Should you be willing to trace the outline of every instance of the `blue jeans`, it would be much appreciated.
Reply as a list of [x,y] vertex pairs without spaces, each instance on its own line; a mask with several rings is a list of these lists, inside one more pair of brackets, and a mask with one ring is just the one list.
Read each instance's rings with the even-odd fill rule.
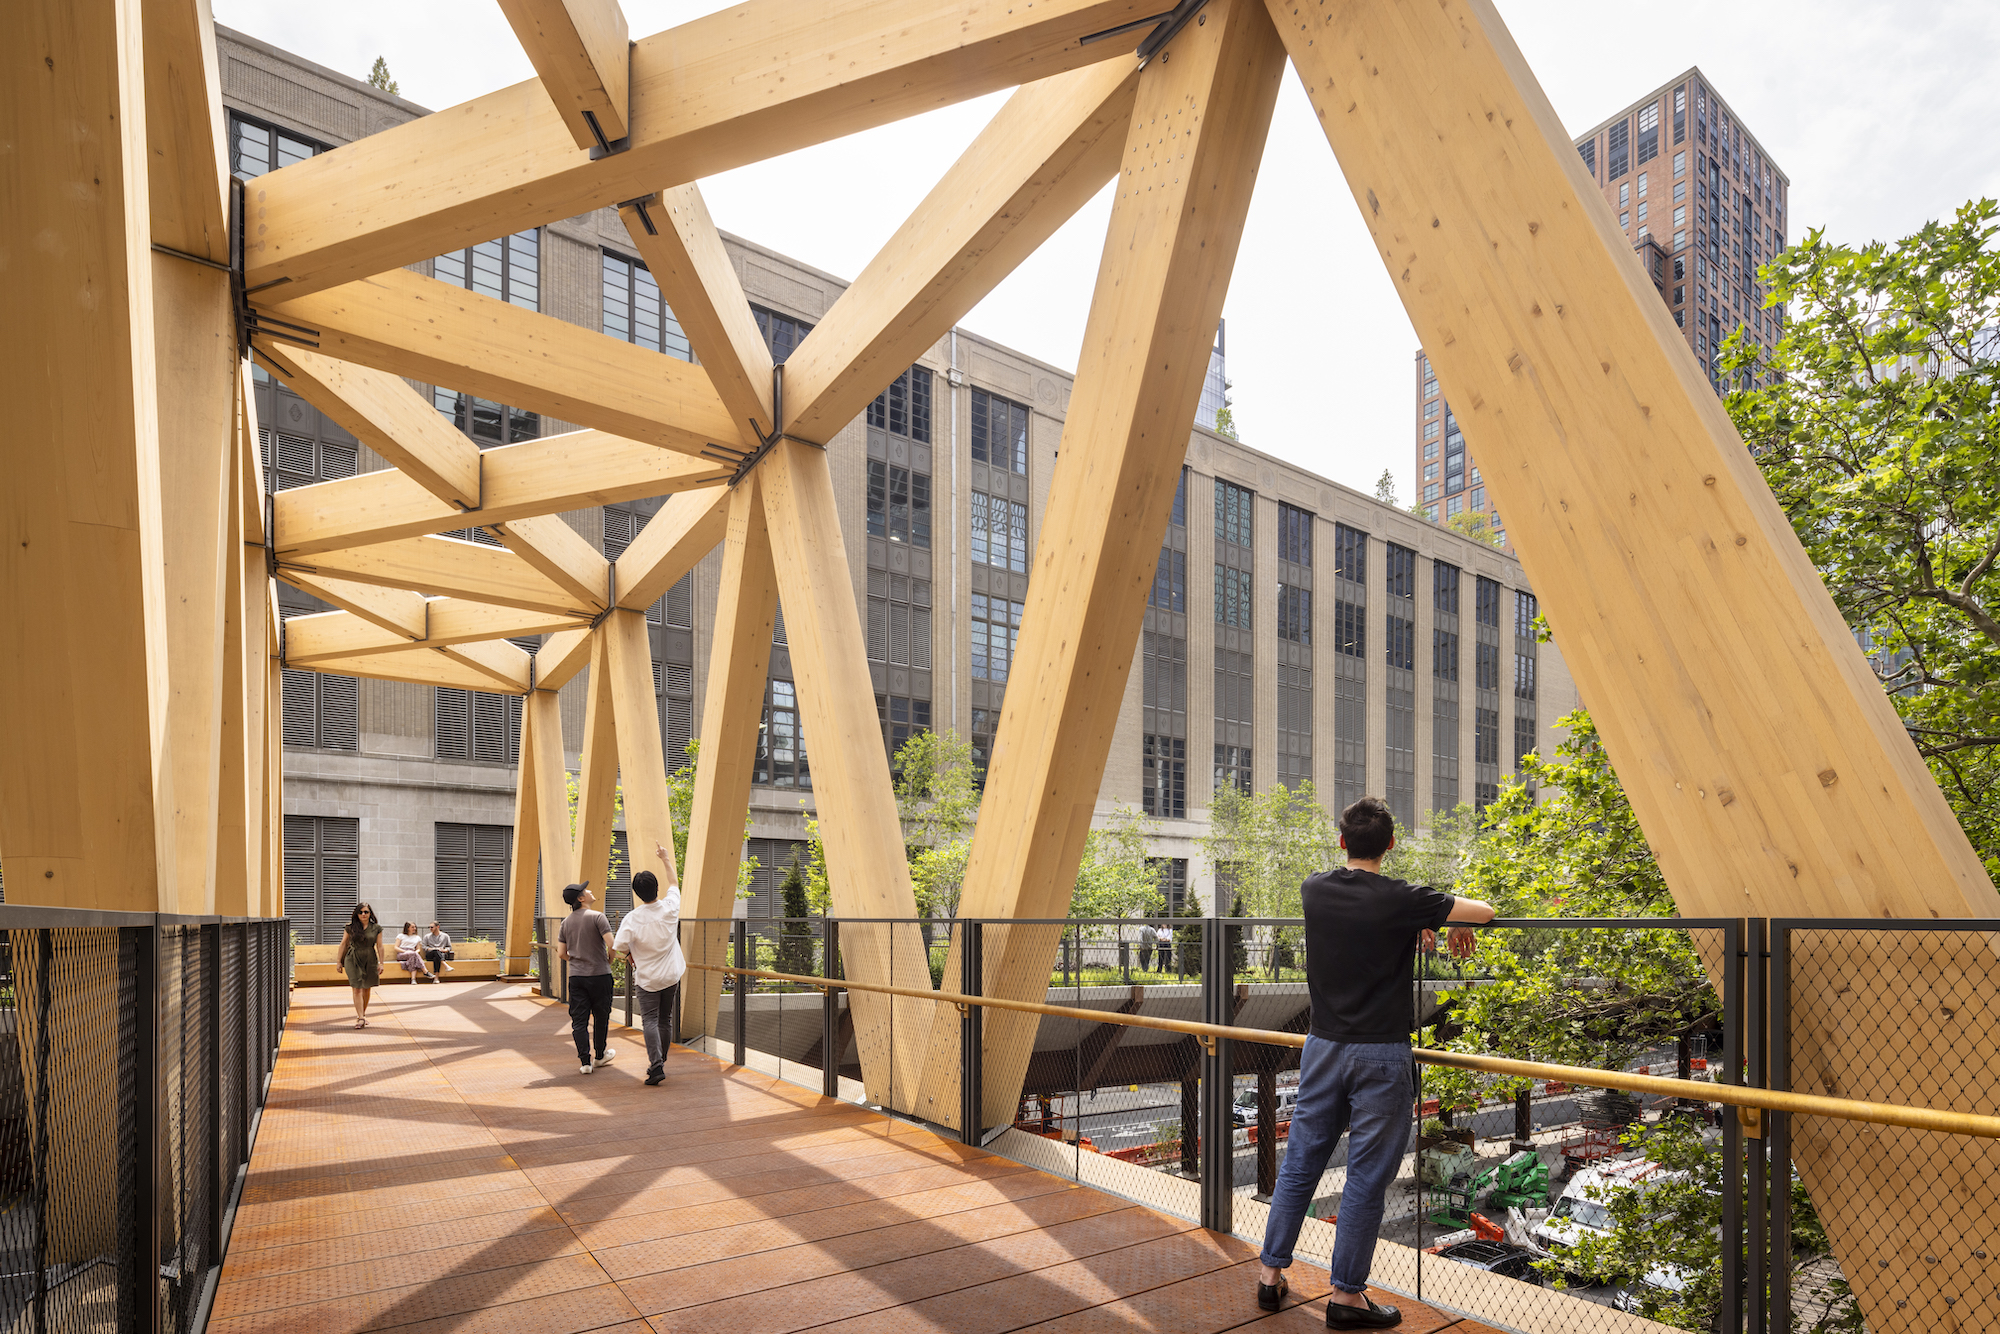
[[1332,1284],[1350,1295],[1364,1292],[1379,1232],[1387,1189],[1393,1182],[1413,1128],[1413,1087],[1410,1045],[1406,1043],[1340,1043],[1309,1035],[1302,1053],[1299,1097],[1290,1126],[1287,1152],[1270,1205],[1261,1262],[1280,1270],[1289,1267],[1304,1216],[1342,1133],[1350,1131],[1346,1184],[1342,1193],[1331,1265]]

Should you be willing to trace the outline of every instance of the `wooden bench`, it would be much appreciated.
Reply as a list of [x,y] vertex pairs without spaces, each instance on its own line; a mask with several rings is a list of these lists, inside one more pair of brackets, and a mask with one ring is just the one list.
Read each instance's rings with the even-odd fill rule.
[[[314,945],[299,944],[295,950],[293,981],[299,985],[346,985],[346,975],[335,961],[337,943]],[[502,973],[495,942],[454,942],[453,970],[440,975],[446,982],[494,979]],[[392,959],[381,963],[381,980],[384,985],[415,984],[416,979]]]

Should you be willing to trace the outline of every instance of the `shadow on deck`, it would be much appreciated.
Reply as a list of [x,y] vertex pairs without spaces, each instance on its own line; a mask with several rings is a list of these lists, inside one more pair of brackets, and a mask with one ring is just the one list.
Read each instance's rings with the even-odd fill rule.
[[[1271,1316],[1257,1310],[1252,1245],[798,1086],[676,1047],[664,1086],[643,1087],[644,1053],[636,1032],[614,1030],[615,1064],[581,1077],[555,1008],[512,983],[378,991],[369,1029],[355,1031],[345,991],[297,991],[210,1319],[215,1334],[267,1331],[707,1331],[770,1334],[799,1330],[1081,1331],[1322,1329],[1326,1275],[1303,1262],[1293,1269],[1295,1306]],[[1409,1334],[1490,1334],[1480,1323],[1394,1297]]]

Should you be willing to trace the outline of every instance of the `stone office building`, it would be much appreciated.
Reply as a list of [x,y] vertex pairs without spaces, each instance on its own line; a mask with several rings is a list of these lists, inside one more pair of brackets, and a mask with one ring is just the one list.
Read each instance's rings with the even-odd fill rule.
[[[1377,791],[1413,826],[1433,810],[1488,799],[1519,753],[1550,743],[1550,723],[1576,702],[1558,653],[1526,632],[1534,606],[1518,565],[1502,554],[1196,425],[1099,801],[1101,816],[1129,806],[1154,817],[1163,880],[1172,895],[1205,894],[1212,879],[1195,845],[1217,783],[1256,788],[1311,779],[1337,803]],[[828,444],[887,752],[920,728],[955,728],[984,760],[999,720],[1072,381],[1070,374],[959,329],[942,339]],[[504,906],[520,701],[506,696],[288,671],[285,675],[285,904],[303,941],[333,939],[358,895],[389,924],[438,918],[453,932],[498,937]],[[688,358],[687,343],[612,210],[599,210],[413,266],[444,280],[673,356]],[[422,108],[233,31],[217,29],[233,169],[246,179],[426,113]],[[780,609],[754,781],[750,852],[761,864],[749,915],[776,913],[776,881],[801,844],[812,799],[811,739],[801,726]],[[669,763],[677,763],[700,718],[720,568],[718,552],[650,609],[660,723]],[[298,487],[386,465],[272,376],[261,372],[257,392],[270,486]],[[842,294],[844,281],[732,237],[727,247],[773,353],[782,360]],[[425,385],[439,410],[487,448],[574,428],[530,412]],[[666,500],[568,513],[572,527],[614,557]],[[583,681],[562,692],[570,765],[580,759]],[[1211,423],[1224,385],[1219,344],[1201,419]],[[287,615],[322,609],[288,586],[280,594]],[[630,901],[622,878],[604,896],[614,912]]]

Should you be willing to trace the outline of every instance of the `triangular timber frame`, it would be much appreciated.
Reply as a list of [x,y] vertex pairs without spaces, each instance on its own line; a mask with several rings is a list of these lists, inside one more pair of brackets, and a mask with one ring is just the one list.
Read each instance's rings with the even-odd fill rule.
[[[1467,435],[1680,908],[1689,915],[2000,916],[2000,900],[1488,0],[1187,0],[1163,19],[1149,0],[1055,0],[1013,8],[934,0],[858,0],[826,18],[790,0],[754,0],[631,44],[615,0],[502,0],[539,77],[258,178],[232,194],[211,25],[204,0],[29,0],[0,9],[11,155],[0,161],[0,253],[20,315],[0,323],[0,363],[17,422],[0,447],[0,626],[0,835],[11,902],[253,915],[282,912],[280,666],[526,695],[506,956],[524,960],[534,883],[603,876],[619,774],[634,864],[672,841],[642,610],[719,543],[724,557],[683,902],[688,918],[730,915],[774,612],[783,598],[839,916],[905,918],[915,910],[823,443],[1106,183],[1118,187],[962,907],[982,919],[1062,916],[1097,796],[1150,578],[1281,78],[1295,69]],[[1019,89],[789,360],[780,393],[696,179],[1007,86]],[[694,366],[409,273],[399,266],[498,235],[615,204],[700,357]],[[1798,1158],[1874,1328],[1894,1328],[1895,1291],[1860,1256],[1916,1246],[1930,1194],[1952,1186],[1898,1131],[1842,1144],[1801,1125]],[[956,1116],[956,1014],[928,1002],[855,1000],[869,1097],[947,1122]],[[392,463],[390,470],[265,496],[249,382],[252,355]],[[481,454],[440,422],[401,376],[523,406],[587,429]],[[613,563],[554,518],[564,510],[681,492]],[[915,930],[851,927],[842,942],[850,977],[928,985]],[[987,990],[1039,999],[1055,936],[1019,926],[987,937]],[[988,1124],[1010,1120],[1035,1025],[997,1013],[986,1024]],[[1827,1078],[1902,1057],[1882,1038],[1795,1035],[1795,1061]],[[590,668],[577,833],[571,836],[556,688]],[[277,625],[272,577],[341,608]],[[1856,964],[1845,1006],[1889,1006],[1892,981]],[[1988,1107],[1997,1089],[1938,1085],[1917,1100]],[[690,986],[689,1021],[712,1024],[716,990]],[[479,524],[502,549],[439,537]],[[1850,1183],[1898,1181],[1893,1205]],[[552,634],[532,657],[505,639]]]

